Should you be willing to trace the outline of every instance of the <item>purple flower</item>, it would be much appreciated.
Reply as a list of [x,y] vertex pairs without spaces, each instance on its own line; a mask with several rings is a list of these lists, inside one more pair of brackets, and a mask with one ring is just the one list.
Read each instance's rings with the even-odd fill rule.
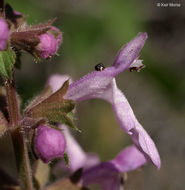
[[70,133],[68,129],[65,125],[60,125],[60,126],[63,131],[66,141],[66,151],[68,155],[69,159],[69,166],[71,171],[73,172],[80,168],[88,168],[93,166],[99,163],[99,157],[96,155],[92,153],[86,153],[81,147],[75,139]]
[[61,131],[45,126],[41,125],[36,129],[36,132],[34,140],[34,145],[35,151],[37,155],[43,162],[47,163],[53,159],[58,157],[62,158],[66,147],[66,142],[64,137]]
[[50,57],[57,53],[58,48],[59,50],[60,45],[62,42],[62,34],[59,29],[53,26],[50,26],[50,30],[46,33],[42,34],[39,36],[40,42],[37,46],[36,49],[38,52],[41,58],[45,59]]
[[103,190],[121,190],[121,173],[131,171],[141,167],[148,161],[143,154],[134,146],[130,146],[124,149],[112,160],[105,162],[100,162],[99,158],[95,155],[87,153],[82,149],[78,143],[70,133],[68,129],[65,125],[60,125],[60,127],[63,131],[64,135],[66,139],[66,151],[69,157],[69,168],[64,167],[63,161],[56,165],[55,170],[60,168],[63,171],[67,169],[71,171],[69,172],[74,172],[79,169],[83,167],[83,171],[81,179],[79,183],[84,186],[88,186],[94,184],[100,185]]
[[[134,114],[132,109],[123,93],[117,87],[116,82],[114,77],[126,69],[133,66],[134,64],[134,68],[136,63],[141,63],[138,59],[140,50],[142,49],[147,38],[147,33],[139,33],[135,38],[124,46],[117,55],[115,60],[112,66],[108,67],[101,71],[94,71],[86,75],[77,81],[72,83],[69,87],[65,98],[71,99],[77,102],[93,98],[99,98],[105,100],[111,104],[117,119],[119,123],[121,128],[129,135],[130,135],[136,147],[143,153],[146,158],[150,161],[159,169],[161,164],[160,157],[158,153],[157,149],[153,141],[141,125],[137,120]],[[52,88],[56,89],[56,85],[59,86],[59,82],[62,86],[63,81],[56,81],[51,78],[49,83]]]
[[49,31],[48,32],[43,34],[39,36],[40,42],[37,46],[36,49],[38,52],[41,58],[45,59],[50,57],[54,55],[57,51],[59,48],[60,44],[61,44],[63,39],[62,38],[62,34],[59,29],[53,26],[51,26]]
[[62,35],[62,34],[59,29],[53,26],[51,26],[51,30],[50,30],[52,34],[53,32],[54,37],[55,36],[57,43],[57,49],[58,49],[63,40]]
[[7,23],[1,18],[0,19],[0,50],[4,50],[6,46],[9,34],[9,31]]
[[134,170],[140,167],[146,163],[147,161],[143,154],[134,146],[129,146],[118,154],[113,160],[107,162],[103,162],[96,165],[90,168],[86,169],[83,173],[81,182],[84,186],[88,186],[92,184],[97,184],[101,186],[102,190],[120,190],[122,189],[121,184],[121,178],[120,174],[124,172],[126,172]]
[[69,80],[69,84],[71,84],[73,82],[71,77],[69,75],[65,75],[55,74],[51,76],[47,82],[47,86],[50,86],[52,89],[53,94],[55,92],[59,89],[60,89],[63,84],[66,80]]
[[43,34],[39,36],[40,42],[37,46],[36,49],[38,52],[41,58],[45,59],[51,57],[49,56],[53,56],[56,53],[57,49],[58,46],[57,41],[53,35],[49,33],[44,33],[46,34]]

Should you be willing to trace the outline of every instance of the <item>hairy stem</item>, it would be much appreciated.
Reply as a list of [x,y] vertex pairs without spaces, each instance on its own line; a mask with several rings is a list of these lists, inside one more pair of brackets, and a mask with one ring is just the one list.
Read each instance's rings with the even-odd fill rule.
[[24,132],[24,130],[19,127],[20,113],[18,103],[17,94],[15,84],[13,80],[9,80],[5,82],[7,97],[8,110],[9,114],[10,131],[12,138],[14,149],[16,160],[17,168],[19,176],[19,182],[21,190],[33,190],[32,174],[31,169],[26,142],[26,138]]
[[17,94],[15,84],[13,80],[7,80],[5,83],[6,88],[7,100],[9,116],[10,127],[17,127],[19,122],[20,115],[19,114],[19,109],[18,105]]
[[19,183],[21,190],[33,190],[32,173],[30,165],[29,156],[28,158],[28,153],[24,131],[20,131],[22,130],[20,128],[16,128],[16,129],[11,132],[13,133],[11,133],[14,146],[15,153],[16,157],[17,167],[19,175]]

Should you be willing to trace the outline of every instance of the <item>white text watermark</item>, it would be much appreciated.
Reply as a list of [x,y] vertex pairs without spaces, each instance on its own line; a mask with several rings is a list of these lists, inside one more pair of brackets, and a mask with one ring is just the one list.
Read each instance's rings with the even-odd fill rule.
[[155,4],[157,5],[155,6],[162,8],[168,8],[166,7],[175,8],[180,8],[181,7],[181,3],[172,3],[174,2],[167,3],[159,2]]

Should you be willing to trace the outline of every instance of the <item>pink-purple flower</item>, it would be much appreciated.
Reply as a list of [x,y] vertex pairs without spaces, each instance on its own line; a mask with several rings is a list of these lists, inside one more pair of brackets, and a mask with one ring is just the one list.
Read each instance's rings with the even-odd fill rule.
[[91,153],[86,153],[78,143],[74,137],[71,134],[66,125],[60,125],[60,127],[62,130],[66,140],[66,152],[69,158],[70,167],[69,167],[71,172],[74,172],[80,168],[84,168],[86,169],[91,167],[99,163],[100,161],[99,157],[95,154]]
[[53,26],[51,26],[51,31],[55,37],[57,42],[57,49],[58,49],[63,40],[62,34],[61,31],[57,28]]
[[46,22],[48,23],[30,26],[29,27],[25,21],[22,26],[18,30],[14,30],[11,32],[10,39],[10,45],[18,51],[24,50],[32,54],[36,59],[41,60],[38,58],[45,59],[50,58],[56,54],[62,42],[62,34],[59,29],[51,25],[53,22],[51,21]]
[[90,186],[88,185],[95,184],[100,185],[102,190],[120,190],[122,189],[121,180],[121,173],[131,171],[136,169],[140,167],[146,163],[147,161],[143,154],[134,146],[129,146],[121,151],[114,159],[109,161],[100,163],[92,167],[85,170],[84,171],[82,175],[81,184],[85,186]]
[[34,145],[35,151],[37,155],[43,162],[47,163],[52,160],[59,157],[60,158],[62,158],[66,147],[66,142],[64,137],[61,131],[57,130],[47,126],[41,125],[36,129],[36,132],[34,140]]
[[50,30],[49,31],[45,33],[40,35],[39,37],[40,43],[37,45],[36,50],[37,50],[40,57],[44,59],[48,58],[56,54],[57,50],[59,49],[60,45],[62,42],[62,34],[59,29],[53,26],[50,26]]
[[[70,170],[73,172],[80,168],[83,168],[82,178],[79,183],[84,186],[88,186],[92,184],[99,184],[103,190],[122,190],[121,181],[121,173],[137,169],[147,162],[151,162],[160,170],[161,162],[160,157],[157,149],[152,139],[141,125],[136,118],[130,105],[123,93],[117,86],[115,77],[124,70],[130,68],[137,71],[143,67],[142,61],[137,58],[139,58],[139,54],[147,38],[147,33],[139,33],[136,37],[122,48],[116,57],[113,65],[104,69],[93,71],[75,82],[71,82],[67,92],[64,97],[64,98],[73,100],[78,103],[84,100],[95,98],[103,99],[112,105],[113,110],[121,128],[130,136],[134,144],[124,149],[112,160],[105,162],[100,162],[98,157],[84,152],[83,150],[76,141],[70,134],[68,130],[62,125],[63,132],[67,142],[66,151],[68,153],[70,164]],[[69,75],[54,75],[48,80],[48,85],[52,87],[53,92],[55,92],[61,87],[65,80],[70,79]]]
[[56,53],[57,49],[57,42],[55,38],[52,34],[46,33],[44,34],[43,34],[39,36],[40,42],[37,46],[36,48],[39,53],[40,57],[44,59],[48,58],[48,57],[52,56]]
[[[136,118],[130,105],[126,98],[119,88],[117,87],[115,78],[118,74],[127,69],[137,62],[139,55],[139,53],[143,47],[147,38],[147,33],[139,33],[133,40],[128,43],[121,49],[116,58],[112,66],[108,67],[101,71],[94,71],[86,75],[77,81],[70,84],[69,88],[66,95],[63,97],[74,100],[75,102],[79,102],[85,100],[95,98],[99,98],[105,100],[111,104],[116,117],[119,123],[121,128],[130,136],[138,150],[141,151],[148,161],[151,161],[159,170],[161,163],[160,157],[156,147],[152,139],[141,125]],[[63,83],[62,77],[60,77],[56,80],[57,76],[55,76],[50,78],[49,83],[52,88],[56,90],[56,86],[61,86]]]
[[0,18],[0,49],[1,51],[5,49],[7,42],[9,34],[9,31],[7,23],[3,20],[5,19]]
[[142,152],[141,152],[133,145],[128,147],[124,149],[113,159],[109,161],[105,162],[101,162],[97,155],[90,153],[86,153],[70,133],[66,126],[60,124],[60,128],[62,128],[64,135],[66,139],[66,151],[68,155],[70,164],[68,168],[65,168],[63,162],[60,162],[56,167],[62,170],[70,170],[70,172],[74,172],[81,168],[83,169],[82,175],[79,184],[87,187],[92,184],[96,184],[101,186],[102,190],[122,190],[122,183],[121,185],[122,178],[122,173],[131,171],[141,167],[142,166],[147,163],[147,159],[145,157]]

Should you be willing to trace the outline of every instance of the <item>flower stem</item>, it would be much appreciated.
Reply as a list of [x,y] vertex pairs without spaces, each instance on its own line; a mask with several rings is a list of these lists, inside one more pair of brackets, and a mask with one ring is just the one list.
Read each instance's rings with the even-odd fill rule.
[[16,129],[12,131],[14,132],[11,133],[14,147],[16,159],[17,166],[19,177],[19,183],[21,190],[33,190],[32,173],[30,165],[29,156],[28,158],[28,153],[25,136],[24,131],[20,131],[22,130],[19,128]]
[[31,169],[30,163],[28,155],[28,151],[26,143],[26,138],[24,132],[24,130],[19,127],[20,113],[18,103],[17,94],[14,80],[7,80],[5,83],[6,90],[7,96],[7,100],[9,116],[10,130],[10,131],[12,138],[14,149],[16,159],[16,163],[19,177],[19,182],[21,190],[33,190],[32,174]]
[[19,109],[18,105],[17,94],[15,84],[13,80],[7,80],[5,83],[7,99],[8,108],[9,116],[10,127],[14,128],[18,126],[19,122],[20,115],[19,114]]

